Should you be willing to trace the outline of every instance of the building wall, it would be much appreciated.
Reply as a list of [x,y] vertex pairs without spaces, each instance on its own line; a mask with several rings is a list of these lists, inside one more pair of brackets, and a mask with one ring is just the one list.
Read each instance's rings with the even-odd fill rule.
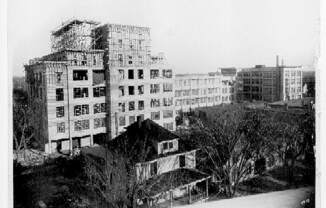
[[[104,59],[104,64],[105,68],[108,73],[107,86],[108,90],[107,101],[110,105],[108,111],[109,120],[108,127],[108,134],[109,138],[114,138],[125,130],[125,127],[137,120],[137,116],[141,116],[145,119],[150,118],[159,124],[171,130],[175,130],[175,122],[173,111],[171,117],[167,118],[163,118],[163,111],[170,111],[174,109],[173,102],[173,73],[170,78],[164,77],[163,70],[173,70],[162,57],[152,57],[150,51],[150,33],[149,28],[123,25],[108,24],[96,29],[95,33],[97,37],[96,47],[105,50]],[[172,84],[172,92],[163,92],[163,84]],[[160,88],[157,93],[151,92],[151,85],[157,84]],[[151,70],[158,70],[159,77],[151,78]],[[172,104],[168,106],[164,106],[163,99],[172,99]],[[159,100],[159,106],[155,107],[152,104],[154,99]],[[139,94],[138,87],[143,86],[143,94]],[[139,108],[139,102],[144,102],[144,108]],[[143,73],[142,78],[137,75],[140,69]],[[134,93],[129,93],[129,88],[134,88]],[[133,71],[133,78],[129,76],[129,71]],[[160,114],[157,116],[151,115],[155,113]],[[124,94],[121,93],[121,88],[123,88]]]
[[[45,56],[40,62],[26,67],[27,78],[31,76],[30,73],[37,73],[41,72],[43,77],[43,97],[39,99],[35,99],[31,92],[29,92],[29,98],[32,108],[45,109],[44,111],[38,112],[37,110],[35,126],[37,132],[43,132],[43,134],[38,133],[40,140],[44,140],[43,144],[46,152],[49,153],[55,152],[59,149],[64,150],[68,150],[75,147],[89,146],[93,144],[93,135],[102,133],[106,133],[106,124],[105,93],[98,97],[94,97],[94,91],[100,87],[105,88],[105,80],[98,84],[98,79],[93,79],[93,72],[104,72],[102,59],[103,51],[93,51],[85,52],[69,50]],[[82,88],[88,91],[88,96],[78,98],[74,96],[76,88]],[[83,80],[73,80],[76,75],[75,71],[83,71],[88,77]],[[96,110],[96,114],[94,108],[98,109],[100,103],[104,103],[104,110]],[[38,122],[38,118],[46,119],[40,125]],[[38,70],[37,66],[44,66]],[[36,82],[33,81],[33,85],[34,87]],[[63,93],[60,97],[61,90]],[[85,128],[78,128],[81,126]]]
[[[237,101],[250,101],[254,100],[261,101],[272,102],[289,99],[294,99],[301,98],[302,90],[297,83],[301,85],[301,72],[297,72],[302,69],[298,67],[275,67],[255,66],[257,67],[243,69],[238,73],[237,78]],[[290,78],[291,79],[293,73],[293,79],[300,81],[288,84]],[[286,90],[289,88],[293,88],[296,87],[296,90],[288,93],[288,95]]]
[[282,80],[281,87],[281,99],[284,100],[289,100],[298,99],[302,98],[302,68],[300,67],[283,67],[281,71],[281,82]]
[[181,110],[186,112],[192,109],[199,107],[214,106],[223,103],[230,103],[230,100],[222,100],[222,87],[223,89],[222,80],[222,76],[219,74],[176,74],[175,77],[175,106],[176,110]]

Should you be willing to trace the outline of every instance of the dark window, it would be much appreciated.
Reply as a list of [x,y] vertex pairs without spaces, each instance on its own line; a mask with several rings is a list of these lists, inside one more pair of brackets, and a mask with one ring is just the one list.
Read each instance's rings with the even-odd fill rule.
[[74,94],[73,92],[74,98],[79,98],[88,97],[88,88],[74,88]]
[[93,73],[93,85],[101,84],[104,83],[106,78],[105,77],[105,71],[103,70],[94,70]]
[[59,106],[61,107],[56,107],[56,117],[59,118],[64,116],[64,106]]
[[158,84],[151,84],[150,87],[150,93],[152,93],[150,94],[159,93],[160,89],[160,85]]
[[180,154],[179,159],[180,168],[185,167],[185,155],[181,155]]
[[82,61],[82,65],[87,65],[87,57],[85,53],[82,57],[83,57]]
[[168,148],[168,143],[166,142],[164,143],[163,144],[163,150],[167,150]]
[[120,116],[119,119],[119,126],[125,126],[126,124],[125,117],[124,116]]
[[123,69],[119,69],[118,71],[119,73],[119,80],[123,80],[124,78],[124,70]]
[[74,70],[73,73],[73,80],[77,81],[84,80],[88,80],[87,70]]
[[159,70],[154,69],[156,70],[153,69],[151,70],[150,71],[150,77],[151,79],[155,79],[159,77]]
[[130,102],[129,103],[129,111],[131,111],[135,110],[135,103],[136,102],[132,101]]
[[138,110],[144,110],[144,101],[138,101]]
[[173,147],[173,142],[169,142],[169,149],[172,149]]
[[150,175],[153,176],[157,174],[157,162],[156,161],[152,163],[150,163]]
[[57,132],[60,133],[64,133],[65,131],[65,122],[59,122],[61,123],[57,123]]
[[125,103],[119,103],[119,111],[121,112],[125,112]]
[[129,125],[134,123],[135,121],[135,116],[129,116]]
[[160,112],[159,111],[157,112],[151,112],[151,120],[160,120]]
[[96,103],[96,105],[95,103],[93,107],[94,113],[94,114],[101,113],[105,113],[106,111],[106,103]]
[[129,95],[134,95],[134,86],[130,86],[128,87]]
[[138,85],[138,93],[139,95],[144,94],[144,85],[140,85],[139,87]]
[[142,69],[138,69],[138,79],[143,79],[144,77],[143,70]]
[[98,97],[105,96],[106,92],[106,87],[95,87],[97,88],[93,88],[93,97]]
[[64,95],[63,88],[59,88],[57,89],[56,90],[56,101],[63,101],[64,99]]
[[73,124],[75,124],[74,127],[75,131],[79,131],[87,129],[89,129],[89,120],[81,120],[77,121]]
[[134,70],[130,69],[128,71],[128,79],[134,79]]
[[164,70],[163,71],[163,77],[168,78],[172,78],[172,70],[170,69],[166,69]]
[[57,72],[56,75],[56,79],[57,83],[61,83],[62,78],[62,74],[64,73],[61,72]]
[[119,97],[124,96],[124,86],[119,86]]
[[89,105],[78,105],[74,106],[74,115],[76,116],[89,114]]

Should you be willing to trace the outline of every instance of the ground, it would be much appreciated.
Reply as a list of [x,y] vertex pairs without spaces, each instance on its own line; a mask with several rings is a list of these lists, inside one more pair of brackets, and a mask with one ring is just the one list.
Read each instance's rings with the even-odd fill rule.
[[229,199],[225,199],[216,201],[211,201],[204,203],[199,203],[188,205],[182,206],[178,206],[178,208],[208,208],[212,207],[217,208],[259,208],[301,208],[301,202],[308,197],[311,192],[313,191],[313,187],[303,187],[305,188],[293,189],[287,190],[253,195]]

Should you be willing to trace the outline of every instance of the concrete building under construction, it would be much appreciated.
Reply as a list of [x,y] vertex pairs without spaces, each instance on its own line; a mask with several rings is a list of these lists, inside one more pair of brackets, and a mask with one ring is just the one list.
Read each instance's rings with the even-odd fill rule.
[[174,75],[171,67],[167,63],[164,55],[152,56],[150,49],[150,28],[124,25],[108,24],[99,26],[99,23],[86,20],[69,20],[51,33],[51,45],[52,53],[43,57],[31,60],[29,64],[25,66],[27,88],[30,105],[34,112],[34,121],[35,137],[41,144],[45,152],[49,153],[65,151],[71,151],[75,148],[92,145],[96,143],[103,143],[105,139],[112,139],[123,132],[127,126],[139,119],[149,118],[170,130],[175,130],[175,117],[173,101],[174,92],[173,81]]

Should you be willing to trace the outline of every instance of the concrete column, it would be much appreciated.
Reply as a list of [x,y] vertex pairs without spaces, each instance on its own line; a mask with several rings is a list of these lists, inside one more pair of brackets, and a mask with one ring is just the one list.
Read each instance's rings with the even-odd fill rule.
[[170,194],[170,207],[172,208],[173,206],[173,193],[171,189]]

